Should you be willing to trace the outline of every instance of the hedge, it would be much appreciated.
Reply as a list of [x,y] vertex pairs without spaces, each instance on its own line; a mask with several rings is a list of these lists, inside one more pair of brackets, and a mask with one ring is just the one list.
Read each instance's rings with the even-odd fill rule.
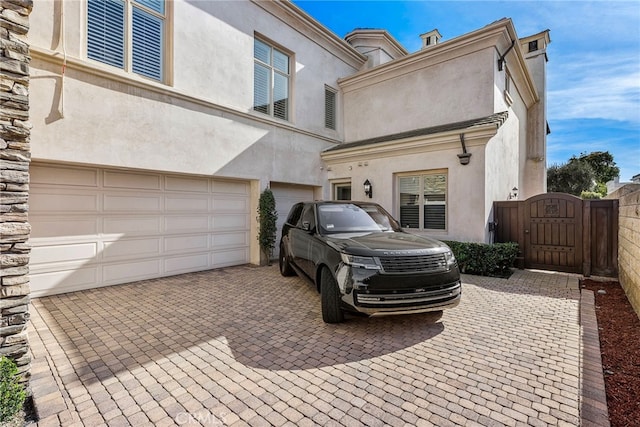
[[19,377],[18,370],[14,361],[9,358],[4,356],[0,356],[0,423],[4,424],[9,421],[22,409],[26,396],[26,392],[23,387],[19,382]]
[[457,260],[461,273],[495,277],[509,277],[516,258],[519,252],[519,247],[517,243],[496,243],[492,244],[474,243],[451,241],[444,241],[452,250]]

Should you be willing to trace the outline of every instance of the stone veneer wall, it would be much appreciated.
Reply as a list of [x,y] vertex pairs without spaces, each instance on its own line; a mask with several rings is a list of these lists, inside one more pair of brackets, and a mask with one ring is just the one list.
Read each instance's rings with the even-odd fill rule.
[[628,298],[636,313],[640,316],[640,184],[627,184],[614,192],[607,196],[607,199],[619,199],[619,220],[618,253],[619,276],[620,282],[625,291]]
[[17,363],[23,382],[28,382],[30,375],[30,356],[26,329],[29,318],[29,261],[30,247],[27,242],[30,234],[30,226],[28,222],[28,205],[30,146],[29,99],[28,95],[29,77],[29,47],[25,39],[29,29],[29,18],[33,5],[33,0],[0,0],[0,119],[0,311],[0,354],[11,358]]

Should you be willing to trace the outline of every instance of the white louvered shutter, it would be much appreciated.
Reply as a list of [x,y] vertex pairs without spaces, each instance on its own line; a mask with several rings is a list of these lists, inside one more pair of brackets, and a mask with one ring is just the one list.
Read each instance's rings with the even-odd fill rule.
[[132,68],[133,72],[158,80],[162,80],[163,48],[163,20],[135,6],[132,11]]
[[87,54],[89,58],[120,68],[124,68],[125,48],[125,42],[124,38],[125,30],[125,3],[121,0],[88,0],[88,45]]

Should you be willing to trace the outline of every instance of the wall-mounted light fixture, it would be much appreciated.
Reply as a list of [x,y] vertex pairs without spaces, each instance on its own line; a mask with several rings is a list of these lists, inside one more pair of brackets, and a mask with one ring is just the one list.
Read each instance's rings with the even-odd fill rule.
[[372,192],[373,190],[372,185],[368,179],[366,179],[363,185],[365,194],[366,195],[370,198],[372,198]]
[[517,199],[518,193],[518,189],[517,187],[513,187],[511,192],[510,193],[508,197],[509,200],[516,199]]

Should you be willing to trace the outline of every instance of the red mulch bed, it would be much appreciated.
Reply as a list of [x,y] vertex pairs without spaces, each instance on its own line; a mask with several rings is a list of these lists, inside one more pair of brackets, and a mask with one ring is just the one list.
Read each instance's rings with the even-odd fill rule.
[[623,289],[617,281],[608,282],[586,279],[581,281],[581,287],[592,290],[595,295],[596,314],[598,325],[608,409],[611,427],[621,427],[640,426],[640,319],[631,306]]

